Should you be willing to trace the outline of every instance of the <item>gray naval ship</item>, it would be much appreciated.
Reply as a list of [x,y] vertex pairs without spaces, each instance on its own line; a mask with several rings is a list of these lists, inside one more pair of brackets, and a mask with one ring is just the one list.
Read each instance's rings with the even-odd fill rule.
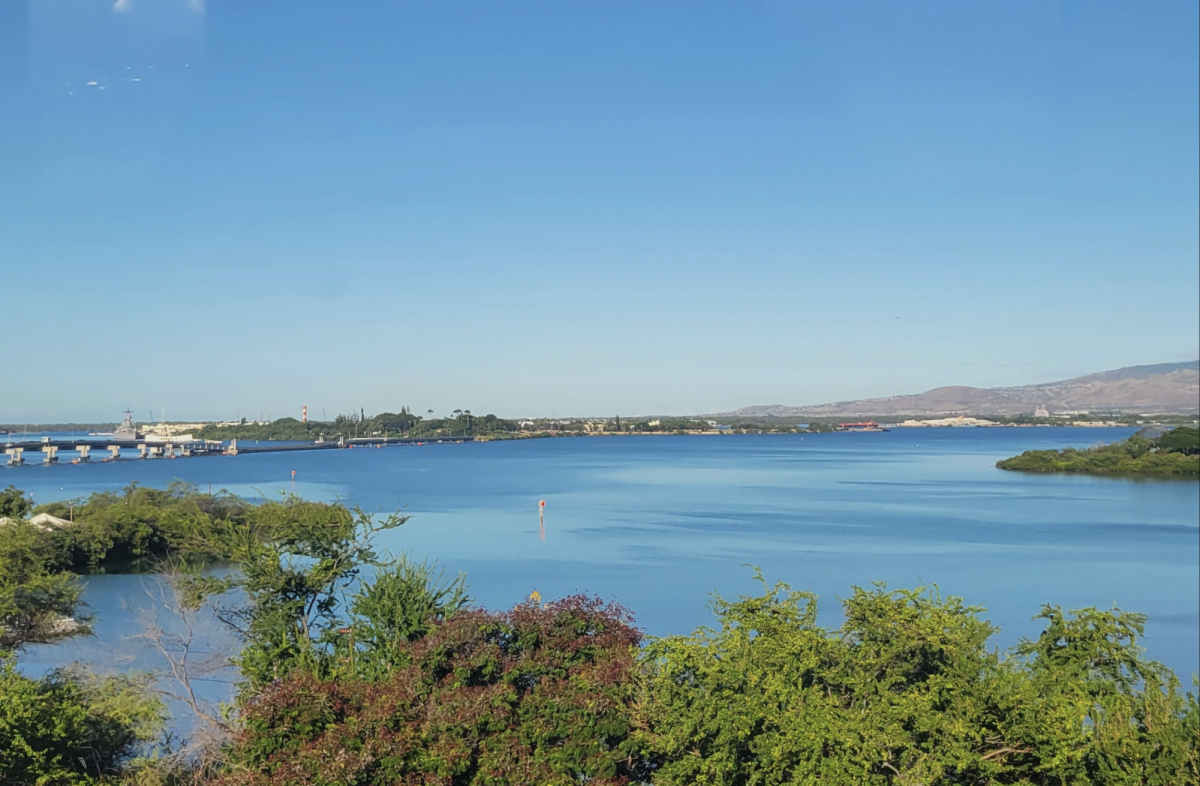
[[113,439],[118,440],[128,440],[132,441],[141,438],[142,434],[138,431],[133,419],[131,411],[127,409],[125,412],[123,421],[115,430],[112,435]]

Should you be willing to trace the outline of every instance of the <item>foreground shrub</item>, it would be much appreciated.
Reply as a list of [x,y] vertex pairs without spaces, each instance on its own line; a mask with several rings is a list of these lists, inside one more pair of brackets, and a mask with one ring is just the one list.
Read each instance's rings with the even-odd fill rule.
[[56,572],[49,566],[53,561],[53,552],[47,543],[44,532],[24,520],[0,524],[0,653],[19,649],[27,644],[48,643],[87,631],[87,616],[80,614],[82,587],[72,576]]
[[982,610],[926,590],[857,589],[845,604],[846,624],[832,632],[816,625],[816,597],[778,585],[763,596],[715,603],[722,629],[656,640],[645,650],[649,696],[647,723],[660,765],[653,782],[667,785],[884,784],[1047,784],[1197,784],[1200,729],[1195,695],[1181,695],[1177,679],[1161,665],[1143,660],[1136,644],[1144,617],[1089,609],[1069,614],[1050,606],[1042,611],[1048,627],[1036,641],[1023,642],[1008,660],[986,646],[994,628],[977,616]]
[[388,680],[320,679],[300,671],[266,687],[242,710],[245,727],[229,753],[230,773],[222,782],[228,786],[278,786],[298,784],[455,784],[578,784],[615,785],[643,781],[648,774],[632,725],[640,635],[623,609],[581,596],[542,605],[527,603],[507,612],[465,611],[433,626],[423,638],[398,643],[404,664]]
[[131,678],[100,680],[60,671],[36,681],[17,673],[11,656],[0,657],[0,782],[8,786],[76,786],[104,783],[120,773],[142,744],[155,737],[163,725],[163,706],[147,693],[145,684]]

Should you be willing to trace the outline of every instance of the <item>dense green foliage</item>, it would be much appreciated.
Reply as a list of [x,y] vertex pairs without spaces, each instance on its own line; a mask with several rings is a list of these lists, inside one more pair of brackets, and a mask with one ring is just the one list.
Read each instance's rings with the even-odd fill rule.
[[69,671],[56,671],[34,680],[17,672],[15,656],[25,645],[51,642],[88,633],[89,618],[79,613],[81,588],[75,576],[65,571],[71,566],[71,536],[21,518],[34,511],[25,496],[11,488],[0,496],[0,505],[9,520],[0,526],[0,769],[0,783],[18,786],[78,786],[116,781],[142,745],[159,734],[165,717],[162,703],[148,691],[146,682],[134,676],[100,679]]
[[[237,603],[217,611],[244,635],[241,661],[248,696],[271,680],[302,667],[308,673],[337,675],[347,652],[335,629],[346,622],[335,610],[346,587],[365,566],[384,566],[355,607],[364,630],[367,665],[376,640],[380,653],[373,673],[390,673],[392,633],[419,636],[431,620],[445,619],[467,603],[461,579],[444,586],[429,565],[403,561],[381,562],[368,542],[370,532],[403,522],[396,517],[377,525],[370,516],[340,506],[306,502],[295,497],[253,505],[229,494],[203,494],[181,483],[161,491],[130,486],[121,492],[96,494],[85,502],[32,508],[22,493],[10,489],[2,498],[10,518],[0,539],[0,656],[5,658],[0,690],[15,697],[7,716],[0,712],[0,783],[77,784],[106,782],[148,738],[149,721],[162,707],[135,689],[135,682],[84,680],[63,671],[37,682],[12,671],[12,653],[23,646],[88,633],[87,618],[77,614],[81,586],[72,572],[128,563],[129,558],[169,559],[176,568],[201,567],[213,560],[231,560],[237,569],[225,579],[198,572],[184,587],[195,599],[233,589]],[[73,517],[60,524],[36,524],[16,517],[40,512]],[[138,778],[150,783],[153,769],[142,767]],[[405,609],[390,608],[390,602],[406,603]]]
[[207,425],[195,436],[206,439],[232,439],[297,441],[334,440],[341,437],[349,439],[360,437],[405,437],[416,438],[442,436],[474,437],[517,432],[516,424],[490,414],[480,417],[471,414],[469,410],[455,410],[451,418],[423,418],[403,408],[399,413],[386,412],[368,417],[363,414],[350,416],[340,415],[332,422],[302,422],[293,418],[283,418],[267,423],[246,423],[230,426]]
[[304,422],[288,416],[267,423],[245,422],[233,426],[210,424],[201,429],[194,435],[200,439],[223,440],[229,439],[297,441],[314,441],[320,438],[329,438],[339,436],[332,424],[312,421]]
[[652,433],[657,432],[680,433],[691,431],[707,431],[713,428],[706,421],[688,418],[672,417],[663,417],[650,420],[636,420],[627,422],[628,429],[636,433]]
[[346,588],[355,588],[363,569],[387,566],[371,543],[374,533],[403,524],[405,517],[393,516],[380,523],[361,511],[351,511],[342,506],[312,505],[292,496],[282,502],[263,504],[254,518],[246,521],[223,520],[193,538],[188,548],[234,563],[238,570],[226,575],[198,574],[185,583],[185,595],[193,605],[229,596],[236,599],[218,609],[222,619],[240,635],[245,645],[237,663],[250,693],[299,669],[320,676],[340,674],[346,617]]
[[76,610],[80,602],[81,588],[74,577],[59,570],[56,565],[55,551],[46,532],[25,521],[15,521],[0,527],[0,652],[19,648],[30,643],[49,643],[64,637],[86,632],[86,618],[80,618]]
[[74,577],[64,572],[63,546],[51,529],[33,524],[25,519],[35,508],[21,491],[9,486],[0,496],[0,627],[0,653],[35,643],[47,643],[87,632],[87,618],[79,615],[81,588]]
[[430,564],[414,562],[403,557],[378,569],[375,573],[350,600],[350,618],[347,622],[355,636],[352,642],[348,638],[345,643],[354,650],[355,659],[351,665],[354,678],[384,679],[398,668],[409,665],[408,645],[424,637],[434,624],[450,618],[467,607],[470,602],[463,575],[449,581]]
[[0,517],[16,519],[23,518],[33,506],[32,502],[25,497],[23,492],[10,485],[0,495]]
[[1059,450],[1032,450],[998,462],[996,466],[1001,469],[1037,472],[1072,472],[1097,474],[1153,475],[1195,477],[1200,476],[1200,436],[1194,427],[1178,427],[1157,437],[1149,437],[1140,432],[1120,442],[1081,450],[1070,448]]
[[86,572],[102,568],[125,567],[138,562],[148,565],[171,554],[182,556],[195,533],[208,531],[216,522],[249,521],[262,516],[262,509],[226,492],[201,493],[193,486],[176,482],[161,490],[132,485],[119,491],[97,492],[80,502],[57,502],[39,506],[34,513],[47,513],[70,521],[69,525],[47,529],[40,537],[49,553],[49,568],[63,571]]
[[430,564],[382,554],[373,544],[376,533],[401,526],[408,518],[394,514],[382,519],[345,506],[316,504],[292,496],[252,507],[252,514],[218,519],[190,530],[180,541],[183,552],[229,563],[237,569],[220,575],[205,572],[193,573],[180,581],[186,604],[210,604],[244,644],[237,662],[245,682],[243,697],[298,670],[320,677],[381,678],[404,663],[399,647],[423,636],[433,622],[450,618],[469,603],[462,576],[449,582]]
[[1143,660],[1135,643],[1144,618],[1115,611],[1043,609],[1046,631],[1005,658],[986,646],[995,629],[977,616],[981,610],[927,590],[856,589],[845,605],[846,621],[841,630],[827,631],[816,624],[816,597],[779,584],[762,596],[715,602],[721,628],[653,641],[646,649],[649,735],[659,763],[653,783],[672,784],[930,784],[1177,784],[1197,782],[1200,733],[1195,695],[1181,695],[1177,680],[1161,665]]
[[0,782],[9,786],[76,786],[114,782],[138,751],[140,745],[156,737],[163,726],[164,714],[162,703],[148,693],[144,682],[134,677],[118,677],[102,680],[58,670],[37,681],[17,673],[12,656],[0,656],[0,755]]
[[180,561],[193,558],[225,560],[230,556],[217,550],[232,548],[230,544],[216,542],[232,531],[267,539],[273,527],[289,527],[306,517],[327,516],[349,521],[350,513],[344,506],[307,502],[294,497],[255,505],[225,491],[204,494],[191,485],[175,481],[165,489],[144,488],[133,484],[119,491],[98,492],[81,501],[50,503],[33,508],[25,507],[25,515],[46,513],[68,522],[63,525],[36,527],[25,525],[18,527],[23,542],[28,541],[27,558],[51,573],[69,572],[85,573],[103,569],[153,568],[156,563],[169,557]]
[[366,677],[349,672],[321,675],[299,668],[246,699],[243,730],[228,753],[226,784],[574,784],[830,784],[1129,784],[1193,784],[1200,775],[1200,716],[1194,694],[1184,694],[1170,671],[1143,658],[1137,645],[1145,618],[1117,611],[1042,609],[1045,632],[1004,656],[988,646],[995,629],[974,608],[930,590],[856,589],[845,605],[846,623],[835,631],[818,626],[815,596],[778,585],[760,596],[715,602],[721,628],[651,641],[645,648],[625,612],[579,597],[545,605],[526,603],[507,613],[464,611],[428,624],[425,635],[396,639],[390,671]]
[[1200,454],[1200,429],[1185,426],[1173,429],[1163,434],[1154,440],[1155,447],[1159,450],[1171,453],[1180,453],[1185,455],[1194,456]]
[[381,681],[319,679],[303,672],[266,688],[250,702],[243,714],[245,727],[229,754],[232,773],[221,783],[254,786],[302,784],[388,785],[399,784],[491,785],[496,784],[625,784],[648,776],[647,762],[633,732],[632,709],[638,693],[636,649],[640,636],[621,609],[576,596],[542,606],[532,601],[507,612],[466,611],[434,626],[424,638],[400,642],[406,664]]

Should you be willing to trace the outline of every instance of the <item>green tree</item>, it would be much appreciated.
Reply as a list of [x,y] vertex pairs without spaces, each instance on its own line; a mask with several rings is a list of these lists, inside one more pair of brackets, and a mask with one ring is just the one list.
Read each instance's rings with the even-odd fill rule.
[[644,722],[659,763],[654,783],[722,786],[804,784],[1045,784],[1169,784],[1198,782],[1196,696],[1180,694],[1178,682],[1160,665],[1143,660],[1136,644],[1142,619],[1119,612],[1043,610],[1047,631],[1005,659],[987,644],[995,628],[978,617],[981,610],[931,590],[856,589],[844,605],[846,623],[836,632],[816,624],[816,597],[779,584],[757,597],[714,601],[721,628],[651,641],[645,652],[648,697]]
[[54,553],[52,544],[44,532],[27,522],[21,521],[3,525],[3,535],[0,539],[0,651],[16,649],[30,643],[48,643],[71,636],[86,633],[88,618],[79,614],[82,589],[75,577],[60,571],[56,566],[61,561]]
[[1022,740],[1013,746],[1013,768],[1036,777],[1039,783],[1168,784],[1200,782],[1200,723],[1195,694],[1182,694],[1177,677],[1159,663],[1145,660],[1136,641],[1144,634],[1144,615],[1088,608],[1068,612],[1047,604],[1037,617],[1047,622],[1038,639],[1022,641],[1014,653],[1025,662],[1019,672],[1022,678],[1009,698],[1008,718],[1015,738]]
[[83,786],[115,782],[143,745],[158,736],[165,722],[164,707],[149,691],[146,681],[135,676],[102,680],[61,670],[36,681],[17,672],[13,657],[0,655],[0,764],[0,782],[10,786]]
[[1165,433],[1154,440],[1154,445],[1159,449],[1171,453],[1180,453],[1190,456],[1200,454],[1200,430],[1191,427],[1181,426]]
[[397,668],[408,665],[408,644],[421,638],[434,626],[447,620],[468,606],[470,601],[463,574],[450,581],[429,562],[413,562],[404,556],[378,569],[373,577],[354,594],[350,601],[351,618],[347,623],[353,636],[353,644],[347,637],[347,644],[355,648],[355,676],[376,679],[390,676]]
[[32,501],[26,499],[23,491],[17,489],[10,484],[0,495],[0,518],[9,518],[15,520],[23,519],[33,506]]
[[[385,565],[371,540],[377,532],[402,525],[407,518],[394,514],[380,521],[358,509],[351,511],[340,505],[312,504],[291,495],[282,501],[262,504],[243,522],[216,522],[212,529],[194,537],[191,548],[234,563],[235,569],[226,576],[196,575],[185,581],[184,594],[192,606],[213,601],[218,615],[242,637],[245,645],[237,663],[246,682],[246,695],[298,668],[323,676],[335,672],[340,664],[336,651],[344,641],[346,590],[354,588],[364,568]],[[221,606],[221,597],[238,599]]]
[[[81,588],[75,576],[65,572],[62,546],[49,531],[15,517],[3,526],[0,541],[0,782],[17,786],[44,786],[98,784],[120,774],[141,745],[156,735],[163,724],[163,705],[149,693],[147,682],[136,675],[102,680],[77,672],[55,671],[41,679],[30,679],[16,670],[16,651],[28,644],[49,643],[88,632],[88,618],[79,613]],[[4,495],[6,512],[20,516],[29,511],[22,495],[10,488]]]

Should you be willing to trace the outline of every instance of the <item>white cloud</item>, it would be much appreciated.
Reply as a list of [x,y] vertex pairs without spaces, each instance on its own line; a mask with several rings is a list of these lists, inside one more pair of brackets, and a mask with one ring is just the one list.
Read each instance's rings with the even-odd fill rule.
[[132,4],[132,0],[115,0],[112,8],[113,12],[124,13],[130,10]]

